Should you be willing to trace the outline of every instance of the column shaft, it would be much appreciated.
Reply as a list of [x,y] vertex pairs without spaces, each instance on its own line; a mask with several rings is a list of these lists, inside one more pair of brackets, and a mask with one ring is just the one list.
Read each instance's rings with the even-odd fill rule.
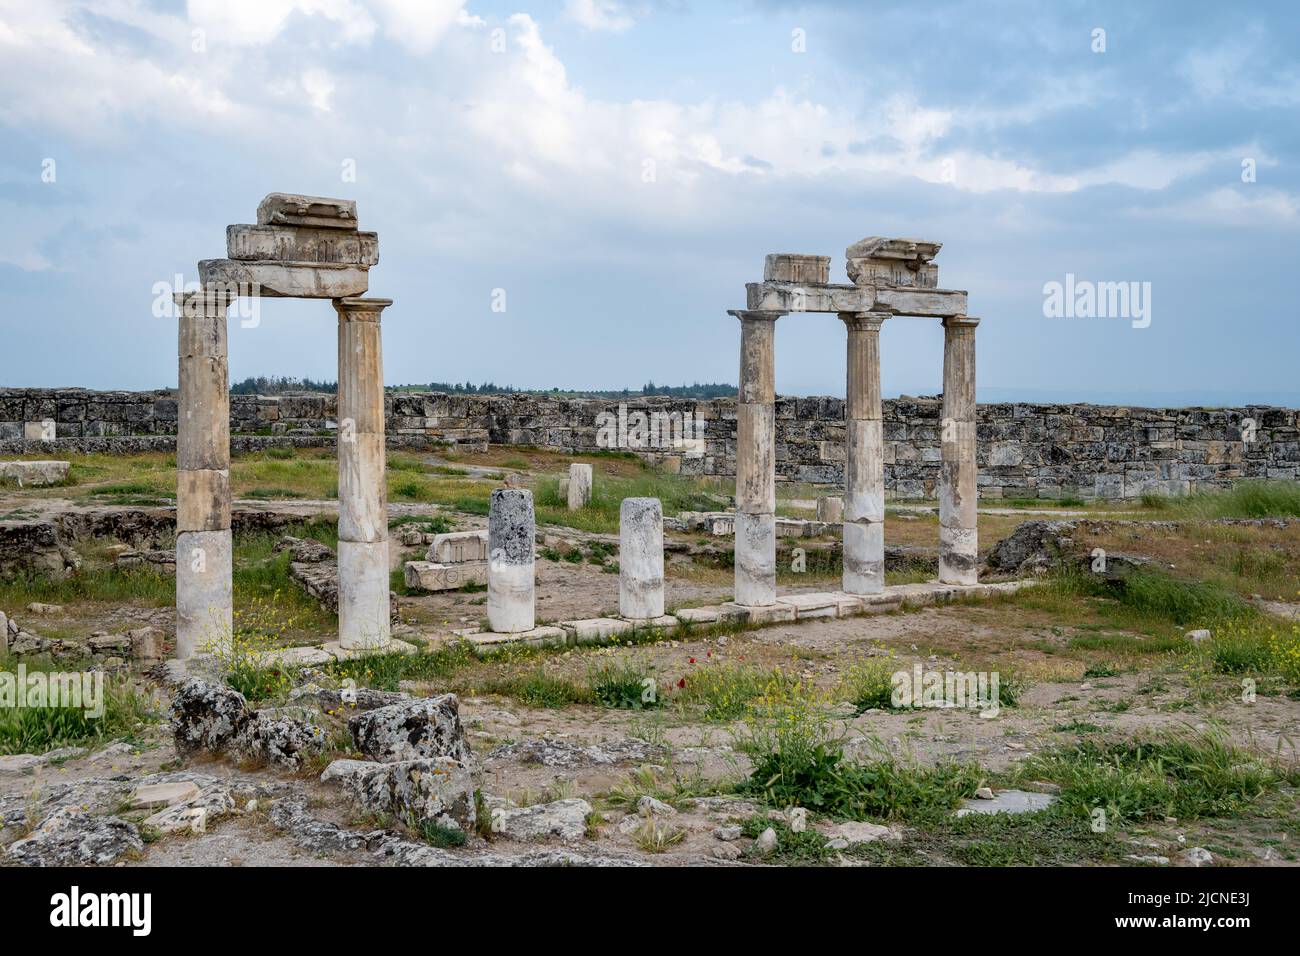
[[940,513],[940,545],[939,578],[942,583],[967,585],[977,583],[978,572],[976,422],[975,379],[975,328],[980,320],[966,317],[944,319],[945,341],[941,430]]
[[742,325],[739,392],[737,412],[735,564],[735,602],[742,605],[759,606],[775,604],[776,600],[774,330],[778,312],[734,311]]
[[843,526],[843,591],[854,594],[879,594],[884,589],[884,456],[881,403],[879,330],[887,315],[864,313],[840,313],[847,327],[846,456]]
[[338,336],[339,598],[339,642],[344,649],[372,649],[385,647],[390,642],[390,614],[383,373],[381,339],[381,313],[392,300],[368,298],[346,298],[333,301],[339,318]]
[[230,299],[224,294],[199,292],[175,297],[179,310],[178,377],[176,591],[177,659],[187,660],[199,653],[221,652],[228,648],[233,629],[232,598],[232,550],[229,475],[229,402],[226,311]]
[[627,498],[622,501],[620,509],[620,616],[636,620],[663,617],[665,606],[662,504],[657,498]]
[[490,495],[489,526],[489,546],[487,612],[491,631],[499,633],[516,633],[532,630],[535,625],[535,515],[532,494],[528,489],[496,489]]

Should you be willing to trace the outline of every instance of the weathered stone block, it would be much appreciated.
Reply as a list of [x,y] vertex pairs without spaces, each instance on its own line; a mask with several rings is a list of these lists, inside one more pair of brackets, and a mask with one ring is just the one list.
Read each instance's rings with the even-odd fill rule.
[[282,193],[270,193],[260,202],[257,211],[257,222],[261,225],[282,225],[336,229],[357,230],[357,213],[355,201]]
[[231,260],[337,264],[372,267],[378,264],[378,235],[374,232],[345,232],[339,229],[320,229],[280,226],[239,224],[227,226],[227,255]]
[[830,257],[824,256],[797,254],[770,254],[765,257],[763,276],[765,281],[823,284],[829,283],[829,269]]

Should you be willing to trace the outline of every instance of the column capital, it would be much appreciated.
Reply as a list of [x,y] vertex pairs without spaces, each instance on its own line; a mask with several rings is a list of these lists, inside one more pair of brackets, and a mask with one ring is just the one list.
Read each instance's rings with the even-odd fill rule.
[[945,329],[968,329],[973,330],[982,321],[978,318],[962,315],[958,316],[950,316],[946,317],[941,320]]
[[749,322],[773,322],[786,314],[785,312],[773,311],[749,310],[727,310],[729,314],[739,319],[742,323]]
[[222,287],[206,288],[195,291],[175,293],[172,300],[178,308],[178,317],[184,315],[193,316],[224,317],[227,307],[238,298],[229,289]]
[[348,321],[369,321],[379,323],[382,311],[394,303],[391,299],[365,297],[344,297],[331,300],[341,320]]
[[892,316],[888,313],[864,312],[838,312],[838,316],[846,325],[849,330],[860,331],[878,331],[886,319]]

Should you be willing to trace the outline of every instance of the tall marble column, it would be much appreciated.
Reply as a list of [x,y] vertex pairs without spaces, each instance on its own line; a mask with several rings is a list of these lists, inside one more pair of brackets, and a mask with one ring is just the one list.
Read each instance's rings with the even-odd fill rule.
[[663,617],[665,608],[663,529],[662,504],[658,498],[625,498],[620,506],[620,616],[634,621]]
[[853,594],[876,594],[884,589],[884,457],[881,402],[879,331],[888,315],[873,313],[840,313],[848,332],[846,408],[845,412],[846,460],[843,526],[843,591]]
[[489,514],[489,543],[487,613],[491,630],[496,633],[516,633],[533,630],[535,626],[535,548],[536,526],[532,491],[525,489],[504,488],[491,491]]
[[945,339],[941,428],[940,515],[940,544],[939,577],[942,584],[977,584],[978,545],[977,526],[977,491],[975,369],[975,329],[980,319],[963,316],[944,318]]
[[389,569],[386,481],[384,398],[380,321],[382,312],[393,301],[379,298],[350,297],[332,300],[339,317],[338,335],[339,599],[339,642],[343,649],[372,649],[385,647],[390,642]]
[[212,290],[175,296],[179,311],[179,399],[177,441],[176,595],[177,659],[187,660],[199,653],[220,652],[229,646],[232,633],[232,537],[231,533],[228,356],[226,311],[231,299],[225,292]]
[[748,606],[762,606],[776,604],[774,328],[781,312],[733,310],[742,327],[737,426],[735,552],[735,603]]

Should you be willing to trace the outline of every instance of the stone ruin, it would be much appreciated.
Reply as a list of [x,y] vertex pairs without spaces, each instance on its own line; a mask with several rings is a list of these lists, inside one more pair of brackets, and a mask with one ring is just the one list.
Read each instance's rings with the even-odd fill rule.
[[229,407],[226,310],[240,296],[331,299],[338,317],[338,421],[339,511],[338,588],[339,645],[342,650],[379,649],[390,643],[387,507],[385,485],[384,401],[380,317],[392,300],[363,297],[369,286],[369,271],[378,261],[378,234],[358,231],[356,202],[273,192],[259,203],[255,224],[237,224],[227,227],[227,258],[199,262],[200,290],[175,296],[179,313],[179,401],[177,439],[177,657],[184,660],[201,651],[218,649],[229,641],[233,630]]
[[[358,231],[355,201],[272,193],[258,205],[257,223],[227,227],[227,258],[199,262],[200,291],[176,296],[180,308],[177,533],[177,654],[182,660],[228,641],[232,632],[232,557],[226,307],[238,296],[331,298],[339,319],[338,386],[339,539],[337,596],[340,650],[380,649],[391,645],[383,385],[380,316],[391,300],[362,297],[378,259],[378,234]],[[967,315],[967,293],[938,288],[937,242],[869,237],[846,249],[848,285],[829,282],[829,257],[792,254],[767,255],[762,281],[746,285],[746,308],[732,312],[742,323],[737,422],[734,604],[755,609],[776,605],[774,325],[779,316],[800,312],[832,312],[845,322],[848,335],[845,492],[843,500],[843,593],[870,596],[884,592],[884,446],[881,409],[879,331],[885,319],[900,315],[939,318],[945,329],[940,487],[940,584],[976,584],[977,566],[974,330],[979,320]],[[531,492],[508,487],[492,494],[485,548],[488,618],[495,634],[528,634],[534,632],[534,519]],[[620,604],[630,619],[655,619],[663,614],[662,509],[640,499],[623,503]],[[581,508],[591,499],[591,466],[573,465],[566,490],[569,508]],[[446,576],[446,568],[429,561],[424,574]]]
[[884,445],[882,429],[879,330],[884,321],[898,314],[941,319],[945,332],[941,435],[939,580],[943,584],[974,585],[977,575],[977,488],[974,330],[980,320],[967,316],[967,292],[937,288],[938,270],[933,260],[941,244],[917,240],[868,237],[846,249],[847,271],[853,284],[829,283],[829,256],[778,254],[766,256],[763,282],[746,284],[747,308],[730,312],[742,322],[736,464],[735,601],[740,605],[761,607],[776,604],[774,326],[780,316],[801,312],[832,312],[845,322],[848,335],[845,492],[843,504],[843,590],[851,595],[876,594],[884,590]]

